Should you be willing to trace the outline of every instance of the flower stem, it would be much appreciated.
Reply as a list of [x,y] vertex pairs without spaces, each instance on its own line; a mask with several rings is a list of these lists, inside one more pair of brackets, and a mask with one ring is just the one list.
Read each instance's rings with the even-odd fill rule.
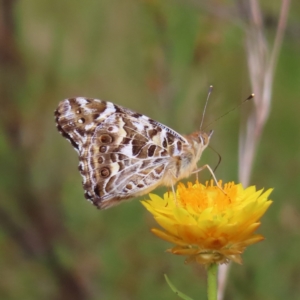
[[218,269],[218,265],[214,263],[213,263],[209,265],[207,271],[207,299],[210,300],[217,300],[217,279]]

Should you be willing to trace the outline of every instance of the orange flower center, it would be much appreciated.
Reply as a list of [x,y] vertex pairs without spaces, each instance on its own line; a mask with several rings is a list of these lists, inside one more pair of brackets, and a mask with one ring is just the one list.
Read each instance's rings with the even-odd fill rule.
[[[224,185],[223,191],[211,181],[204,186],[198,183],[193,185],[189,182],[187,187],[180,183],[178,187],[178,192],[179,196],[177,200],[177,205],[187,209],[189,208],[197,212],[201,212],[208,208],[212,208],[218,212],[222,211],[229,206],[233,204],[234,200],[236,203],[237,186],[232,182]],[[223,182],[219,181],[219,186],[221,186]]]

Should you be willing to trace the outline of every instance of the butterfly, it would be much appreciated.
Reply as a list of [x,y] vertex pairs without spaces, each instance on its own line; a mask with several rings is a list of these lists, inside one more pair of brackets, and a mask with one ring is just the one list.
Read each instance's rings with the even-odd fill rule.
[[72,145],[79,155],[79,170],[82,176],[85,197],[100,209],[105,209],[118,204],[123,200],[146,194],[161,185],[173,187],[177,181],[187,177],[197,169],[197,164],[203,151],[208,145],[213,132],[206,133],[201,130],[188,135],[181,135],[170,128],[142,114],[112,103],[96,99],[80,97],[62,100],[55,112],[56,125],[58,130]]

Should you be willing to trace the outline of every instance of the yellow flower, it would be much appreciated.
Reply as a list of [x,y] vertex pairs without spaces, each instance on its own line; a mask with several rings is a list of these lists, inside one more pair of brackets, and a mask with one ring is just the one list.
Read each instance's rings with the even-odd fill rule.
[[164,230],[154,228],[151,230],[154,234],[163,239],[176,245],[167,251],[174,254],[187,256],[186,262],[195,261],[202,264],[219,263],[225,263],[231,260],[241,264],[241,255],[247,246],[259,242],[265,238],[261,235],[253,233],[258,228],[260,224],[259,220],[268,208],[272,202],[268,198],[273,189],[270,189],[263,193],[263,190],[256,191],[256,187],[252,186],[244,189],[241,184],[228,183],[223,186],[221,180],[219,183],[223,190],[218,187],[211,181],[204,185],[197,182],[195,184],[189,183],[187,185],[179,184],[176,192],[176,200],[172,192],[165,193],[163,199],[155,194],[149,194],[151,200],[141,202],[154,217],[157,222]]

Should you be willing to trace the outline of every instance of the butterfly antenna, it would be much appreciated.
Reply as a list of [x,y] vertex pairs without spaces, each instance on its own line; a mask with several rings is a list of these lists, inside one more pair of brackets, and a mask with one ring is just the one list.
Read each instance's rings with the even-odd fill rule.
[[204,118],[206,111],[207,106],[209,98],[212,92],[213,88],[213,87],[214,86],[210,85],[207,97],[204,108],[202,116],[202,119],[200,125],[200,131],[201,129],[203,124]]
[[[255,96],[255,94],[253,93],[250,95],[243,101],[233,108],[228,111],[222,115],[220,116],[212,122],[207,125],[204,129],[208,127],[212,124],[214,123],[225,116],[241,106],[246,102],[254,98]],[[201,124],[202,126],[202,123]]]

